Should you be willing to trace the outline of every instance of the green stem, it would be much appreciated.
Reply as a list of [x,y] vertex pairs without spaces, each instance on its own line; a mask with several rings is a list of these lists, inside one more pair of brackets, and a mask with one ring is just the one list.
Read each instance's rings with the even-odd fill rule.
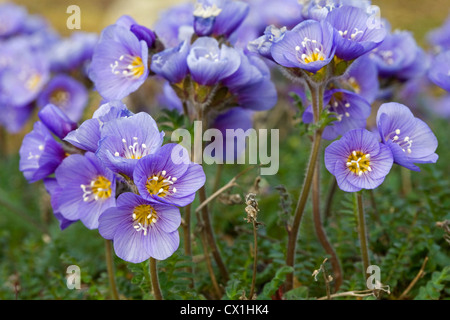
[[157,267],[157,262],[155,258],[150,257],[149,262],[149,269],[151,280],[153,292],[154,296],[156,300],[163,300],[163,297],[159,283]]
[[110,240],[105,240],[105,257],[107,266],[107,270],[109,282],[110,289],[113,301],[114,300],[119,300],[119,296],[115,279],[114,273],[112,249],[112,241]]
[[363,271],[364,279],[367,279],[367,270],[370,264],[369,254],[368,247],[368,241],[365,218],[363,202],[362,191],[354,192],[354,212],[357,219],[358,225],[358,231],[361,250],[361,254],[363,263]]
[[[192,259],[192,252],[191,231],[191,204],[188,204],[185,208],[185,214],[183,227],[184,233],[183,232],[184,240],[184,254]],[[193,274],[193,270],[192,266],[189,266],[186,268],[188,273],[192,275]],[[194,277],[190,277],[191,281],[190,286],[192,289],[194,286]]]
[[[293,223],[288,235],[288,241],[286,263],[289,266],[294,267],[296,244],[300,225],[311,187],[320,148],[322,133],[322,129],[320,128],[315,131],[309,160],[304,181],[302,188],[295,211]],[[312,98],[313,113],[314,117],[314,122],[317,123],[319,116],[319,112],[323,103],[323,88],[319,86],[310,85],[310,89]],[[293,290],[293,273],[288,273],[285,286],[285,291]]]

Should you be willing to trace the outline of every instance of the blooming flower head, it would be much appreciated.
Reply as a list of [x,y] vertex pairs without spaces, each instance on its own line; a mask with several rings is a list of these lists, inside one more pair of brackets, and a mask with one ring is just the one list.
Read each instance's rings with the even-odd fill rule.
[[115,190],[116,186],[115,177],[111,171],[104,167],[101,161],[93,153],[88,152],[84,155],[76,154],[68,156],[55,171],[55,176],[58,186],[56,193],[57,212],[58,210],[64,218],[72,221],[81,220],[84,225],[89,229],[96,229],[98,226],[98,219],[101,213],[108,208],[115,206]]
[[181,220],[179,209],[173,206],[146,200],[138,195],[131,193],[123,193],[118,197],[116,206],[108,209],[102,213],[99,219],[99,233],[106,239],[113,240],[114,249],[117,256],[126,261],[134,263],[139,263],[149,259],[151,257],[158,260],[163,260],[171,256],[177,249],[179,245],[179,234],[177,229],[180,226]]
[[186,60],[189,52],[189,43],[186,41],[184,41],[175,47],[167,49],[152,56],[151,69],[156,74],[161,76],[167,80],[172,83],[178,83],[182,81],[188,73],[188,69]]
[[148,47],[146,41],[138,39],[132,31],[125,27],[120,25],[111,25],[103,30],[94,52],[90,66],[89,76],[94,83],[96,88],[102,97],[108,100],[120,100],[137,90],[145,81],[148,76]]
[[47,58],[42,51],[33,49],[30,44],[22,39],[15,39],[10,41],[2,47],[0,67],[0,102],[8,105],[22,107],[32,102],[37,97],[49,78],[49,66]]
[[384,39],[386,35],[386,30],[383,26],[375,27],[370,27],[368,21],[371,19],[363,9],[350,6],[343,6],[330,12],[327,16],[325,20],[331,24],[335,30],[336,56],[344,60],[352,60],[368,52],[378,46]]
[[344,82],[343,87],[348,87],[357,94],[364,98],[367,102],[372,103],[374,102],[378,94],[380,85],[378,75],[378,70],[376,64],[366,55],[364,55],[354,61],[348,69],[346,73],[338,80]]
[[307,71],[315,73],[330,62],[334,55],[335,47],[333,40],[333,28],[329,23],[309,20],[302,22],[291,30],[286,32],[281,40],[273,44],[271,48],[272,58],[279,64],[285,67],[303,69]]
[[439,54],[434,58],[428,73],[429,78],[432,82],[445,90],[450,92],[450,50]]
[[51,133],[42,122],[39,121],[34,124],[33,130],[24,137],[21,147],[19,151],[20,157],[19,168],[23,173],[25,178],[31,183],[42,179],[54,173],[56,169],[66,156],[62,147],[53,137]]
[[273,60],[272,56],[271,51],[272,44],[277,42],[282,39],[286,31],[286,27],[278,28],[272,25],[266,27],[263,35],[256,39],[248,43],[248,51],[258,53],[262,56],[268,59]]
[[157,152],[146,156],[139,160],[134,171],[134,182],[143,198],[150,201],[157,201],[181,207],[191,203],[194,200],[196,191],[205,184],[205,175],[201,166],[190,162],[186,149],[177,144],[166,144],[160,148]]
[[68,133],[64,140],[68,142],[79,149],[96,153],[98,148],[98,144],[101,138],[101,129],[106,122],[122,117],[128,117],[134,114],[127,109],[126,105],[119,101],[111,101],[100,106],[94,113],[92,118],[85,121],[75,130]]
[[369,56],[376,64],[378,68],[380,76],[386,77],[395,75],[411,65],[415,60],[417,52],[417,45],[411,33],[406,31],[395,31],[395,32],[387,34],[383,42],[377,47],[370,52]]
[[96,153],[106,166],[116,173],[123,174],[132,179],[134,168],[139,159],[155,152],[161,147],[163,140],[164,132],[160,132],[155,121],[148,113],[141,112],[129,117],[122,117],[106,122],[101,129],[101,138],[98,149]]
[[50,103],[60,108],[71,120],[76,122],[80,120],[88,101],[88,91],[82,84],[70,76],[64,74],[60,74],[53,77],[39,95],[37,102],[41,108]]
[[421,171],[414,163],[435,163],[439,157],[435,152],[438,145],[438,141],[433,133],[426,123],[414,116],[407,106],[397,103],[392,102],[383,104],[378,111],[377,116],[377,125],[382,141],[391,149],[395,163],[415,171]]
[[377,187],[382,183],[389,172],[393,164],[393,157],[389,147],[379,142],[376,135],[364,129],[355,129],[348,132],[339,140],[332,142],[325,150],[325,165],[328,171],[335,176],[337,182],[340,189],[347,192],[356,192],[362,189],[373,189]]
[[216,39],[209,37],[199,37],[192,45],[187,60],[187,64],[191,75],[195,82],[200,84],[209,86],[214,85],[224,78],[234,73],[238,68],[240,64],[240,57],[238,51],[232,48],[222,44],[219,48],[219,44]]
[[[351,130],[359,128],[365,128],[367,119],[369,117],[371,110],[371,106],[367,101],[357,94],[343,89],[332,89],[334,90],[327,91],[324,96],[324,101],[327,102],[327,107],[329,111],[335,113],[336,120],[324,129],[323,134],[323,138],[327,140],[333,140]],[[303,116],[303,121],[306,123],[310,123],[313,121],[312,116],[312,107],[309,105]]]

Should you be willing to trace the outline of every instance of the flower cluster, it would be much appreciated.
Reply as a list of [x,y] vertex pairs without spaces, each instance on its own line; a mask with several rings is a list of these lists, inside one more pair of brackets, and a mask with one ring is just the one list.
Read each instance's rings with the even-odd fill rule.
[[0,119],[0,126],[5,127],[8,132],[15,133],[19,132],[31,117],[35,108],[41,109],[50,103],[63,110],[70,119],[75,122],[81,120],[83,111],[87,105],[90,82],[85,73],[85,69],[89,63],[94,46],[97,40],[97,35],[92,33],[76,32],[69,38],[60,37],[41,16],[28,14],[24,8],[11,3],[0,4],[0,108],[2,115]]

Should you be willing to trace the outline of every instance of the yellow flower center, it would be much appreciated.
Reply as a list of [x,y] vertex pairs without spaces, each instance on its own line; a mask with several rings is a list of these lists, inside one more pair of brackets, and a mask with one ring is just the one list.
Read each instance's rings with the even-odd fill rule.
[[166,171],[163,171],[157,174],[152,176],[147,179],[146,188],[150,195],[156,195],[160,197],[164,197],[168,195],[177,191],[173,185],[178,178],[170,176],[166,177]]
[[101,199],[106,199],[111,197],[112,192],[111,185],[111,181],[106,178],[107,177],[102,176],[98,176],[98,177],[91,181],[90,185],[83,185],[85,184],[79,185],[83,191],[83,200],[86,202],[94,200],[97,201]]
[[50,97],[50,103],[51,103],[57,106],[65,106],[69,100],[70,96],[70,95],[66,90],[60,89],[54,90]]
[[140,205],[136,207],[135,207],[133,211],[132,217],[133,221],[133,226],[136,231],[140,231],[142,230],[144,231],[144,235],[147,235],[148,228],[152,225],[158,220],[158,216],[155,209],[150,205]]
[[128,55],[121,55],[114,63],[110,65],[112,73],[115,75],[121,75],[126,77],[130,77],[139,78],[144,74],[145,70],[145,66],[143,62],[141,57],[137,56],[133,56],[126,54]]
[[364,173],[372,172],[372,168],[370,166],[370,154],[364,154],[363,152],[359,151],[353,151],[348,158],[346,164],[348,169],[356,175],[360,176]]

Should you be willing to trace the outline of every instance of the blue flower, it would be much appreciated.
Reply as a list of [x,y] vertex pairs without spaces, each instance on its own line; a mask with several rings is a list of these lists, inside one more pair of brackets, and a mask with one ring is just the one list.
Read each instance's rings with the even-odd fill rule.
[[139,159],[155,152],[161,147],[163,141],[164,133],[159,131],[156,122],[148,113],[141,112],[129,117],[122,117],[106,122],[101,129],[101,138],[96,155],[103,161],[104,165],[116,173],[132,178],[134,169]]
[[377,187],[382,183],[392,167],[393,163],[393,157],[390,148],[379,142],[376,135],[364,129],[355,129],[348,132],[339,140],[332,142],[325,150],[325,165],[328,171],[335,176],[338,185],[341,190],[348,192],[356,192],[362,189],[373,189]]
[[343,83],[343,87],[350,87],[354,92],[362,97],[370,103],[373,103],[377,97],[379,91],[380,83],[379,85],[378,70],[376,65],[366,54],[356,59],[350,66],[347,71],[339,80]]
[[107,100],[121,100],[139,88],[144,83],[148,76],[148,48],[147,43],[143,40],[139,41],[137,37],[128,29],[120,25],[111,25],[103,30],[99,41],[94,51],[90,66],[89,75],[100,95]]
[[[324,103],[327,104],[328,111],[335,113],[336,120],[324,129],[322,137],[327,140],[333,140],[353,129],[366,128],[366,123],[371,111],[371,106],[366,100],[357,94],[343,89],[332,89],[334,90],[327,91],[324,96]],[[310,105],[305,111],[303,115],[303,121],[306,123],[312,123],[312,108]]]
[[189,43],[186,41],[184,41],[175,47],[167,49],[152,56],[151,69],[156,74],[161,76],[167,80],[172,83],[179,83],[184,79],[188,72],[187,62],[186,60],[189,53]]
[[219,49],[219,44],[216,39],[208,37],[199,37],[192,45],[187,60],[187,64],[191,75],[194,81],[202,85],[211,86],[216,84],[223,79],[234,73],[238,68],[240,64],[240,57],[238,51],[231,47],[227,46],[223,44]]
[[264,32],[264,35],[248,43],[248,51],[258,53],[262,56],[273,61],[271,50],[272,44],[280,41],[283,37],[286,31],[286,27],[278,28],[272,25],[267,26]]
[[37,103],[39,107],[43,107],[50,103],[58,107],[74,122],[81,120],[83,113],[88,101],[88,92],[82,83],[67,75],[63,74],[58,74],[53,77],[42,91],[37,99]]
[[77,128],[77,124],[69,119],[67,115],[58,107],[52,104],[49,104],[40,110],[38,114],[39,118],[50,131],[60,139],[62,139],[70,132]]
[[57,210],[65,219],[73,221],[80,220],[89,229],[96,229],[98,226],[98,219],[102,212],[111,207],[115,206],[115,193],[116,183],[114,174],[111,171],[104,167],[102,163],[93,153],[88,152],[84,155],[76,154],[68,156],[55,171],[55,176],[58,186],[58,191],[55,192],[57,206]]
[[292,68],[299,68],[310,72],[315,73],[329,63],[334,56],[335,48],[333,37],[333,27],[328,23],[323,21],[319,22],[311,20],[307,20],[302,22],[291,30],[286,32],[283,38],[276,43],[272,44],[271,51],[273,59],[279,64],[285,67]]
[[0,6],[0,38],[10,36],[21,31],[27,16],[27,11],[21,6],[16,5],[11,3],[2,3]]
[[19,167],[27,181],[31,183],[38,181],[54,173],[56,169],[61,163],[66,156],[62,146],[53,137],[50,131],[45,126],[43,123],[38,121],[34,125],[33,130],[24,137],[19,152],[20,156]]
[[83,122],[76,130],[69,132],[67,136],[63,140],[82,150],[89,151],[95,153],[98,148],[98,144],[101,138],[101,130],[104,124],[109,121],[122,117],[128,117],[134,114],[121,102],[119,101],[111,101],[100,106],[94,113],[93,117]]
[[421,171],[414,163],[435,163],[439,157],[435,152],[438,145],[437,139],[427,124],[413,115],[409,108],[399,103],[392,102],[383,104],[379,109],[377,115],[377,125],[382,141],[391,149],[395,163],[415,171]]
[[134,182],[141,196],[148,201],[155,201],[182,207],[192,203],[195,197],[196,191],[204,185],[206,177],[202,167],[198,164],[192,163],[189,159],[187,150],[177,144],[165,144],[156,152],[143,157],[137,163],[134,172]]
[[343,6],[330,12],[327,16],[325,20],[331,24],[335,30],[335,34],[336,56],[344,60],[353,60],[377,47],[384,39],[386,35],[386,29],[381,25],[377,28],[369,28],[369,17],[364,10],[350,6]]
[[171,256],[177,249],[179,245],[179,236],[178,227],[180,226],[181,220],[179,209],[170,205],[148,201],[137,195],[132,193],[122,193],[117,200],[117,206],[108,209],[102,213],[99,219],[99,233],[106,239],[113,240],[114,250],[118,257],[126,261],[134,263],[140,263],[152,257],[158,260],[163,260]]
[[428,72],[429,79],[435,84],[445,90],[450,92],[450,50],[441,53],[436,56],[433,60],[430,68]]

